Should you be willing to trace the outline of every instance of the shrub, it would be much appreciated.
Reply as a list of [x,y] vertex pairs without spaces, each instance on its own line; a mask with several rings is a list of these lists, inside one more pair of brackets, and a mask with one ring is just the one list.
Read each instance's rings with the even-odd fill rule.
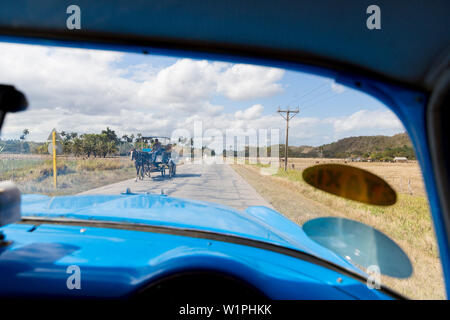
[[[34,172],[37,172],[37,181],[41,181],[53,175],[53,165],[51,161],[47,161],[39,168]],[[67,174],[73,172],[65,163],[57,163],[57,173],[58,175],[62,175]],[[29,172],[32,173],[33,171]]]

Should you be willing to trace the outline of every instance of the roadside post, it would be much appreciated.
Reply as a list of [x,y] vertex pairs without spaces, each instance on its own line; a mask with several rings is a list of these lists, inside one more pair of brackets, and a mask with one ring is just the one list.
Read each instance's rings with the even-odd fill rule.
[[57,174],[56,155],[56,132],[54,131],[52,131],[52,144],[53,162],[53,171],[54,183],[55,191],[57,188]]
[[287,110],[281,110],[279,106],[277,113],[278,112],[286,121],[286,132],[285,141],[286,139],[285,146],[285,152],[284,167],[284,171],[287,171],[288,163],[288,150],[289,146],[288,142],[289,128],[289,122],[295,115],[299,113],[299,108],[292,110],[288,108]]
[[51,141],[48,147],[48,151],[50,155],[51,153],[53,157],[53,179],[55,191],[57,188],[57,160],[56,155],[62,153],[61,137],[56,131],[56,129],[53,129],[49,136],[47,140]]

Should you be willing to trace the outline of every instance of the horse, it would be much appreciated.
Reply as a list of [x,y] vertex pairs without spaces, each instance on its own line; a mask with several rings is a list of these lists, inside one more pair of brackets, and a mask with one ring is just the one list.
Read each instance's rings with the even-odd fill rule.
[[132,150],[131,153],[131,160],[135,162],[136,173],[136,177],[135,182],[137,182],[138,178],[141,180],[143,179],[144,175],[144,163],[145,157],[144,153],[136,150]]

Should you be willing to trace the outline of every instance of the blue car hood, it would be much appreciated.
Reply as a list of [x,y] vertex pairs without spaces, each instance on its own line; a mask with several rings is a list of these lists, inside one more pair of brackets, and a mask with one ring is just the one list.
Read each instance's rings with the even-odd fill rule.
[[43,195],[22,195],[21,209],[23,217],[30,216],[52,218],[64,218],[84,220],[92,220],[142,224],[199,230],[237,236],[262,241],[295,249],[314,255],[358,273],[363,273],[346,260],[311,240],[304,232],[302,228],[272,209],[264,207],[250,207],[244,211],[240,211],[221,205],[207,202],[188,200],[152,194],[110,195],[84,195],[51,197]]

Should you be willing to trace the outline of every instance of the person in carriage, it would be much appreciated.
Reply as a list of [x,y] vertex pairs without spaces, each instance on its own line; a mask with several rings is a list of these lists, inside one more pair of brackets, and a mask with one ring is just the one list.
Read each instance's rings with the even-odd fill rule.
[[154,162],[156,161],[156,157],[164,152],[164,149],[163,149],[161,144],[157,138],[156,138],[153,143],[151,149],[152,152],[152,156],[151,161]]

